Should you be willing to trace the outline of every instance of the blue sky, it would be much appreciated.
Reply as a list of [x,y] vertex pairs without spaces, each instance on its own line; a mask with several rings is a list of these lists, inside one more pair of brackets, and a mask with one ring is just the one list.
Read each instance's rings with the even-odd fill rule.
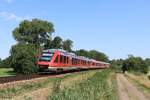
[[74,50],[82,48],[88,50],[95,49],[105,53],[109,56],[110,59],[117,58],[126,58],[128,54],[132,54],[136,56],[140,56],[144,58],[150,57],[150,45],[149,47],[150,39],[150,0],[0,0],[0,42],[1,46],[0,53],[0,58],[5,58],[9,55],[9,51],[12,45],[16,43],[12,36],[12,31],[22,20],[27,19],[31,20],[33,18],[38,18],[52,22],[55,26],[55,33],[53,33],[53,37],[54,36],[58,35],[65,39],[69,38],[74,41]]

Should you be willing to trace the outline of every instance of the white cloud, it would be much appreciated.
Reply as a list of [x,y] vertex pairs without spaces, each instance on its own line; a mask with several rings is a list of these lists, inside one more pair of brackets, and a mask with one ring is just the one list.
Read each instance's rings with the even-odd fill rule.
[[21,17],[16,15],[16,14],[3,11],[1,12],[0,13],[0,17],[3,18],[8,21],[10,20],[14,20],[19,21],[26,19],[31,19],[27,16]]

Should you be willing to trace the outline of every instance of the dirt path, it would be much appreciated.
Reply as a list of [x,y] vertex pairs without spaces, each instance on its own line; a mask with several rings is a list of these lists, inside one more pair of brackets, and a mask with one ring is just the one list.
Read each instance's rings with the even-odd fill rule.
[[148,98],[145,96],[144,96],[142,92],[138,90],[135,86],[126,79],[123,74],[117,74],[117,81],[118,89],[119,99],[122,100],[150,100],[150,98]]

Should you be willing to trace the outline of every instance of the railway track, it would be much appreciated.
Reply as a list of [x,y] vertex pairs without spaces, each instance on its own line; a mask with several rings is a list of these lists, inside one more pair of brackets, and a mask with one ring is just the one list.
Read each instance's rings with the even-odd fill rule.
[[53,77],[60,75],[66,74],[69,73],[73,73],[77,71],[68,71],[70,72],[66,71],[66,72],[54,73],[45,73],[31,74],[22,75],[22,74],[14,76],[12,76],[0,77],[0,84],[2,84],[12,82],[18,81],[29,80],[39,78],[46,77],[55,76]]
[[[27,75],[22,75],[10,76],[4,77],[0,77],[0,84],[2,84],[12,82],[18,81],[27,80],[38,78],[51,76],[54,75],[54,74],[51,74],[47,75],[49,74],[44,75],[34,74],[29,74]],[[56,75],[57,74],[55,74],[55,75]]]
[[[29,80],[39,78],[53,76],[55,77],[56,76],[65,74],[70,73],[76,73],[80,72],[81,70],[79,71],[69,71],[58,73],[47,73],[33,74],[22,75],[22,74],[14,76],[12,76],[0,77],[0,84],[2,84],[12,82],[18,81]],[[97,68],[93,69],[88,69],[82,70],[83,71],[92,70],[96,70]]]

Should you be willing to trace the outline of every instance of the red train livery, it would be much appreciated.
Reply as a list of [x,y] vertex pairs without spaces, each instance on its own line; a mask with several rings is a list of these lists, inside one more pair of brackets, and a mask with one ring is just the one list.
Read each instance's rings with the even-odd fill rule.
[[93,59],[91,59],[81,56],[77,56],[73,53],[70,53],[64,50],[60,49],[46,49],[48,50],[43,50],[43,51],[37,63],[39,67],[41,70],[42,71],[59,71],[76,70],[88,69],[103,68],[109,68],[109,63],[101,62],[102,61],[97,61]]

